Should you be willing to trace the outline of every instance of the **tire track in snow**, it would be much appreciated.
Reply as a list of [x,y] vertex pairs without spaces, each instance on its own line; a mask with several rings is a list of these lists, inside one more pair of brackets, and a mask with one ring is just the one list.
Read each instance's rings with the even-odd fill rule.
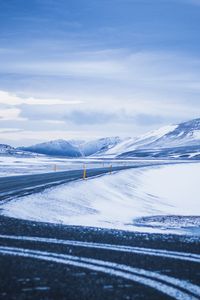
[[199,287],[186,281],[175,278],[150,271],[142,269],[135,268],[125,265],[111,262],[88,258],[63,254],[54,253],[42,251],[21,248],[1,246],[0,249],[0,254],[7,255],[11,255],[30,258],[74,266],[105,273],[110,275],[119,277],[145,285],[150,287],[175,299],[180,300],[195,300],[199,299],[200,291]]
[[153,256],[168,258],[172,259],[188,261],[196,263],[200,263],[200,255],[191,253],[172,251],[157,249],[153,249],[140,247],[136,247],[121,245],[106,244],[100,243],[86,242],[70,240],[63,240],[51,238],[37,237],[22,236],[4,235],[0,235],[1,240],[2,239],[17,240],[25,241],[45,243],[59,244],[63,245],[79,247],[92,248],[98,249],[115,251],[122,252],[137,254]]

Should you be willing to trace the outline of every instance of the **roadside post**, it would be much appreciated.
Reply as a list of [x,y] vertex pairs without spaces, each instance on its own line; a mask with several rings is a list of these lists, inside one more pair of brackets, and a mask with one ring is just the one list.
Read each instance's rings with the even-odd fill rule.
[[110,166],[110,174],[112,174],[112,163]]
[[57,170],[57,165],[55,163],[54,168],[55,173]]
[[83,165],[83,180],[87,179],[86,178],[86,167],[87,166]]

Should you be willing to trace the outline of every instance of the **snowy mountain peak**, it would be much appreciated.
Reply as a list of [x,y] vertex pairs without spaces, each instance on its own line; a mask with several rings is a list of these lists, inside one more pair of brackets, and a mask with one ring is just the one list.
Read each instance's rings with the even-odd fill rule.
[[118,144],[114,147],[106,152],[106,155],[111,156],[117,156],[125,154],[123,153],[128,153],[132,156],[131,152],[139,151],[144,150],[144,151],[151,150],[165,149],[169,148],[188,147],[194,146],[196,147],[200,146],[200,118],[196,119],[185,122],[179,124],[166,126],[135,138],[130,138]]
[[118,137],[105,137],[107,138],[102,138],[86,142],[82,140],[66,140],[60,139],[52,141],[42,143],[27,147],[25,147],[19,148],[24,151],[28,151],[42,154],[60,156],[74,157],[89,156],[98,153],[102,151],[105,151],[113,147],[122,140]]
[[58,139],[60,140],[56,140],[42,143],[27,147],[25,147],[19,148],[25,151],[28,151],[42,154],[59,156],[78,157],[82,156],[78,148],[72,145],[67,141],[66,140]]
[[148,145],[155,148],[159,147],[160,148],[176,147],[195,146],[200,145],[200,118],[181,123],[175,126],[174,130],[173,130],[169,132],[159,139],[153,144],[155,145]]
[[95,155],[99,155],[102,153],[104,153],[115,146],[123,140],[118,137],[118,136],[114,137],[110,137],[102,138],[95,140],[94,140],[87,142],[80,146],[80,148],[84,154],[86,156]]
[[0,144],[0,155],[3,156],[8,156],[25,157],[33,157],[35,156],[31,153],[28,153],[21,150],[13,147],[9,145],[5,144]]
[[116,154],[120,154],[124,152],[133,151],[140,148],[144,148],[148,146],[146,145],[150,145],[158,140],[167,134],[171,132],[176,129],[177,125],[170,125],[161,128],[157,130],[152,131],[138,137],[134,138],[128,138],[123,141],[122,142],[117,144],[116,147],[114,147],[105,154],[111,155]]
[[191,128],[200,130],[200,118],[196,118],[196,119],[191,120],[178,124],[184,126],[188,128]]
[[14,150],[14,148],[9,145],[5,144],[0,144],[0,153],[2,154],[3,153],[7,153]]
[[200,118],[179,124],[178,125],[176,129],[170,134],[167,135],[169,136],[176,136],[180,138],[190,137],[196,139],[200,139]]
[[0,154],[6,153],[13,154],[20,150],[42,154],[58,156],[75,157],[99,156],[116,157],[120,156],[135,157],[133,156],[142,157],[168,157],[168,154],[173,152],[174,157],[195,157],[200,156],[200,118],[185,122],[175,125],[169,125],[134,138],[130,138],[122,139],[118,136],[95,139],[90,141],[78,140],[69,140],[59,139],[42,143],[27,147],[23,147],[16,149],[8,145],[0,144]]

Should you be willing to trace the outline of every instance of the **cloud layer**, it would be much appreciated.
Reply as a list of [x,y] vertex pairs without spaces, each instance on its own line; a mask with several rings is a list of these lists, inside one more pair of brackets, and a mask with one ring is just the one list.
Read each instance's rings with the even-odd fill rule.
[[136,0],[68,1],[60,0],[28,1],[22,0],[16,1],[12,0],[0,2],[0,26],[4,29],[0,34],[0,129],[6,128],[0,131],[1,142],[9,142],[16,145],[27,144],[45,139],[61,138],[65,137],[72,138],[79,136],[87,138],[108,135],[134,136],[160,126],[198,117],[200,113],[200,44],[199,37],[200,19],[199,0],[158,1]]

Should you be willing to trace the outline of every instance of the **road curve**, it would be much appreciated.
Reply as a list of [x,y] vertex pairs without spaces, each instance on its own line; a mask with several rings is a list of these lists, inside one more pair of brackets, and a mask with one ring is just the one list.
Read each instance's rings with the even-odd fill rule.
[[[19,197],[39,192],[47,188],[65,183],[83,178],[83,170],[72,170],[60,172],[55,172],[39,174],[27,175],[21,175],[4,177],[0,177],[0,201]],[[127,166],[113,166],[112,169],[108,166],[109,167],[99,168],[87,169],[87,178],[100,175],[116,171],[124,170],[126,169],[144,167],[154,165],[158,165],[169,164],[169,162],[164,163],[162,162],[138,163],[136,162],[130,166],[126,165]],[[170,163],[175,163],[174,161]]]
[[[103,300],[130,300],[134,299],[143,300],[167,300],[171,299],[184,300],[196,300],[200,299],[199,267],[200,263],[200,238],[194,237],[138,233],[104,229],[60,225],[26,221],[0,216],[0,300],[24,300],[29,299],[54,300]],[[82,178],[83,174],[82,170],[71,171],[0,178],[0,200],[5,201],[29,194],[39,192],[46,188]],[[87,177],[95,176],[110,172],[110,168],[87,169]],[[138,163],[130,166],[113,167],[112,171],[141,167]],[[142,164],[142,167],[152,164]]]
[[[46,188],[54,186],[76,180],[83,178],[83,170],[68,170],[70,171],[45,173],[41,174],[25,175],[14,176],[4,177],[0,178],[0,200],[6,200],[18,197],[42,191]],[[87,169],[87,177],[97,176],[103,174],[110,172],[110,168],[96,168],[92,169]],[[123,166],[119,167],[113,167],[111,171],[116,171],[131,168],[128,166]]]

